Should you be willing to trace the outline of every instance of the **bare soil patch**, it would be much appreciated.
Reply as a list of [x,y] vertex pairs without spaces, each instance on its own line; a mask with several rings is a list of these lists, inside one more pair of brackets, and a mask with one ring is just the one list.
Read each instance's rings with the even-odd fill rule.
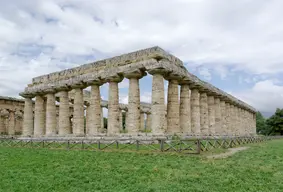
[[218,154],[212,155],[207,156],[208,159],[221,159],[226,158],[233,155],[234,154],[240,151],[242,151],[247,149],[250,147],[240,147],[236,148],[230,148],[229,147],[228,152]]

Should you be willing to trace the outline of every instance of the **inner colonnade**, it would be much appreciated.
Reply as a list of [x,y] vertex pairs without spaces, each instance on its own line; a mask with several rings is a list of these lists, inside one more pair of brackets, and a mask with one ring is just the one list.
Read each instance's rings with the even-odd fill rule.
[[[144,126],[149,131],[145,135],[152,136],[180,135],[187,136],[247,136],[256,134],[255,115],[256,110],[247,104],[190,74],[183,65],[182,61],[158,47],[150,48],[87,64],[77,67],[33,78],[31,82],[20,95],[25,98],[23,136],[55,136],[57,123],[56,118],[56,101],[59,106],[58,136],[96,136],[104,133],[102,122],[102,108],[105,101],[101,101],[100,88],[105,83],[109,83],[108,103],[108,124],[105,136],[121,136],[122,118],[121,111],[126,111],[126,126],[127,134],[131,136],[141,135]],[[140,103],[140,93],[139,80],[148,74],[152,75],[152,98],[151,104]],[[129,79],[128,104],[123,107],[119,102],[119,93],[118,84],[125,78]],[[168,81],[167,103],[165,104],[164,79]],[[72,110],[72,121],[70,121],[70,106]],[[33,114],[33,98],[35,98],[34,115]],[[83,91],[90,86],[91,92]],[[84,129],[84,120],[86,116],[86,129]],[[148,114],[145,121],[144,113]]]

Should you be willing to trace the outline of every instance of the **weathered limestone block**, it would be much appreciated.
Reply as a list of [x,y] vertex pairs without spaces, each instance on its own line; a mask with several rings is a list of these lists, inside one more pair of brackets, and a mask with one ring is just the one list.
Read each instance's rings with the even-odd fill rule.
[[187,134],[191,134],[191,109],[190,96],[190,92],[189,85],[187,84],[183,84],[181,85],[180,98],[180,128],[182,133]]
[[200,99],[199,90],[197,89],[192,89],[191,92],[191,125],[192,133],[195,135],[199,135],[200,133]]
[[44,102],[44,98],[41,96],[36,96],[35,99],[34,119],[34,136],[42,136],[44,135],[45,125],[45,119]]
[[153,73],[152,88],[152,102],[151,115],[152,119],[151,124],[152,133],[155,135],[162,135],[165,133],[164,124],[165,117],[166,111],[164,101],[164,82],[163,75],[158,73]]
[[23,133],[24,136],[32,136],[33,134],[34,125],[33,110],[33,103],[31,98],[25,98],[24,116]]
[[118,82],[116,81],[110,81],[109,84],[109,89],[108,113],[108,122],[107,135],[109,136],[113,136],[118,135],[120,131],[119,116],[119,95]]
[[74,89],[75,93],[74,102],[73,108],[74,106],[73,127],[73,134],[76,136],[84,136],[84,107],[83,92],[82,88],[76,88]]
[[69,100],[68,91],[62,91],[58,94],[60,94],[60,98],[59,113],[59,135],[64,136],[71,134],[70,114],[70,107]]
[[151,130],[152,118],[151,113],[147,113],[146,124],[146,132],[151,132],[152,128]]
[[220,98],[218,98],[216,97],[214,101],[215,102],[214,106],[215,116],[215,134],[217,135],[221,135],[221,130],[222,126],[221,123],[222,116],[221,115],[221,107]]
[[144,112],[141,112],[140,115],[141,119],[140,117],[140,130],[142,133],[145,129],[145,123]]
[[219,134],[223,136],[226,135],[227,135],[227,117],[226,119],[227,115],[226,110],[226,105],[225,101],[221,100],[220,99],[221,114],[221,132]]
[[179,120],[180,122],[179,108],[180,104],[179,103],[179,95],[178,84],[178,80],[172,79],[168,81],[168,94],[167,113],[167,133],[172,134],[181,132],[180,129]]
[[136,135],[139,132],[140,128],[140,97],[139,78],[143,76],[142,75],[141,73],[130,73],[132,74],[128,74],[124,75],[129,79],[129,94],[128,107],[128,111],[129,115],[128,116],[127,127],[128,133],[132,135]]
[[55,97],[54,93],[49,93],[45,96],[47,97],[46,108],[46,134],[47,136],[51,136],[56,134],[56,128],[57,124],[56,117],[56,108]]
[[208,129],[209,135],[214,135],[215,133],[215,101],[214,96],[209,95],[208,98],[208,113],[209,127]]
[[90,104],[88,110],[88,120],[86,125],[88,132],[89,135],[94,135],[98,133],[99,133],[102,128],[101,125],[102,125],[101,120],[102,116],[101,111],[101,101],[100,90],[99,85],[92,85],[91,88],[91,97]]
[[208,131],[209,126],[208,125],[208,105],[207,94],[205,92],[201,92],[200,95],[200,115],[201,113],[200,117],[201,133],[203,135],[209,135],[209,129]]

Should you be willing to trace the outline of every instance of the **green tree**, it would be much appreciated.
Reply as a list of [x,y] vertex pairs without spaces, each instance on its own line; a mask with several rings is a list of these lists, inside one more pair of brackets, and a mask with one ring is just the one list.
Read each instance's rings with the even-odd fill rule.
[[266,119],[264,118],[262,114],[258,111],[256,114],[256,129],[258,134],[262,134],[266,135],[267,133]]
[[268,135],[283,135],[283,109],[281,109],[277,108],[275,114],[270,117],[267,121],[267,123],[266,121],[269,131]]

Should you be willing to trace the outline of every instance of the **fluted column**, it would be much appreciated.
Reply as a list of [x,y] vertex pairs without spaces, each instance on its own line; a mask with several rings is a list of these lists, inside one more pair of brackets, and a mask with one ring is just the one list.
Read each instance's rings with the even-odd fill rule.
[[183,84],[181,85],[180,98],[180,129],[182,133],[187,134],[191,134],[191,107],[190,96],[190,92],[189,85],[187,84]]
[[8,134],[11,135],[15,135],[15,111],[10,111],[9,114],[8,130]]
[[244,110],[242,107],[240,110],[241,124],[240,133],[241,131],[241,136],[245,136],[245,121]]
[[119,118],[120,128],[120,132],[123,132],[124,128],[123,127],[123,112],[120,108],[119,114]]
[[84,104],[83,93],[83,89],[81,88],[76,87],[74,90],[75,93],[74,98],[74,106],[73,104],[74,109],[73,124],[73,134],[76,136],[84,136]]
[[55,97],[54,93],[49,93],[45,96],[47,97],[46,108],[46,134],[47,136],[51,136],[56,134],[56,128],[57,124],[56,119],[56,108]]
[[147,115],[146,120],[146,132],[150,132],[152,130],[151,127],[152,118],[151,113],[147,113],[146,117]]
[[6,109],[2,109],[0,112],[0,134],[6,134],[8,133],[6,125],[7,120],[9,117],[9,113]]
[[129,120],[128,113],[129,115],[128,111],[125,111],[125,130],[129,130],[127,129],[128,125],[128,118]]
[[44,102],[44,98],[41,96],[36,96],[35,99],[34,117],[34,136],[39,137],[37,136],[42,136],[44,135],[45,125],[45,119]]
[[103,111],[103,107],[101,107],[101,130],[100,128],[99,133],[103,133],[104,131],[104,118]]
[[[15,128],[15,134],[19,135],[20,134],[22,133],[22,129],[23,115],[21,111],[17,110],[15,113],[15,121],[16,119]],[[1,135],[1,130],[0,133]]]
[[221,107],[220,98],[217,98],[216,96],[215,101],[214,109],[215,111],[215,134],[217,135],[221,135],[221,126],[222,128],[221,122],[222,124],[221,118],[222,120],[221,111]]
[[129,86],[128,113],[129,113],[128,118],[129,118],[127,122],[128,123],[127,128],[128,133],[132,135],[138,133],[140,129],[140,123],[141,119],[140,114],[140,96],[139,79],[144,75],[139,71],[134,71],[136,72],[128,73],[124,74],[127,79],[128,77],[129,81]]
[[151,126],[152,130],[152,133],[156,135],[162,135],[165,133],[164,124],[165,116],[166,112],[164,111],[166,110],[164,102],[164,82],[163,75],[157,72],[155,73],[151,73],[153,77],[152,84],[152,106],[151,110],[152,118]]
[[119,95],[118,82],[122,81],[121,80],[120,77],[118,80],[114,79],[111,79],[109,82],[109,91],[108,98],[109,96],[108,103],[108,122],[107,135],[113,136],[114,135],[118,135],[120,131],[119,118]]
[[177,133],[181,133],[180,128],[179,121],[180,123],[179,108],[179,97],[178,84],[178,80],[172,79],[170,79],[168,83],[168,92],[167,115],[167,133],[172,134]]
[[60,102],[59,109],[59,135],[64,136],[71,134],[70,114],[70,107],[69,102],[68,91],[66,90],[64,91],[59,92],[60,97],[59,98]]
[[145,123],[144,112],[141,112],[140,115],[141,119],[140,117],[140,131],[143,132],[144,132],[145,128]]
[[226,103],[226,127],[227,125],[225,133],[230,136],[232,131],[231,130],[231,110],[230,103]]
[[221,100],[220,99],[221,114],[221,131],[218,133],[222,136],[227,135],[227,116],[226,109],[226,105],[225,101]]
[[208,124],[208,106],[207,97],[207,93],[203,92],[201,92],[200,95],[200,117],[201,133],[203,135],[209,135]]
[[208,124],[209,125],[208,128],[209,135],[215,135],[215,101],[214,96],[210,95],[208,97]]
[[235,131],[235,135],[238,136],[239,136],[240,132],[239,134],[240,121],[239,114],[239,110],[238,106],[235,106],[235,127],[236,127]]
[[33,108],[33,103],[31,98],[25,98],[24,115],[23,131],[23,135],[26,136],[32,136],[33,134],[34,125]]
[[191,91],[191,125],[192,133],[196,135],[200,135],[200,97],[199,90],[194,88]]
[[94,135],[98,133],[101,129],[101,115],[102,117],[101,110],[101,103],[100,88],[98,84],[96,84],[91,86],[91,94],[90,103],[89,107],[88,112],[89,113],[87,123],[86,125],[88,132],[89,135]]
[[231,124],[230,128],[230,132],[231,136],[234,136],[235,134],[235,114],[234,105],[232,104],[230,104],[230,126]]

